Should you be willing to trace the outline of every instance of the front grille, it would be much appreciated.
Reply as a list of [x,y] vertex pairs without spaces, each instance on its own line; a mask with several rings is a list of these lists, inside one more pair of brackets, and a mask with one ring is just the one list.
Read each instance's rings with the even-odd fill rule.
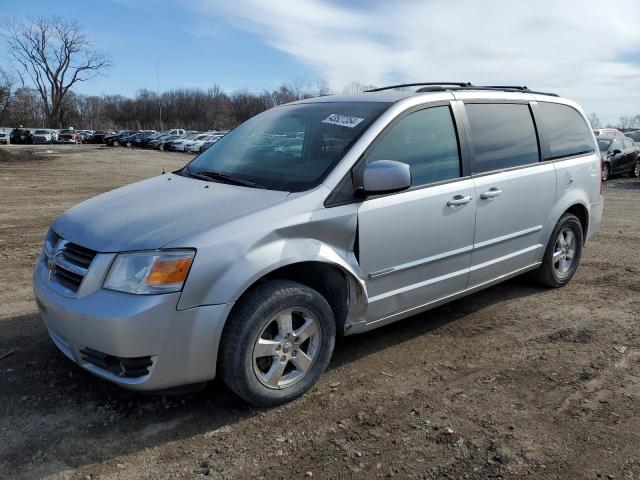
[[122,357],[118,357],[103,353],[87,347],[80,351],[83,360],[121,377],[132,378],[138,378],[149,374],[149,368],[153,363],[150,356],[126,358]]
[[92,261],[96,254],[96,252],[94,251],[76,244],[70,242],[66,244],[66,245],[61,255],[70,262],[83,268],[88,269]]
[[52,230],[47,237],[45,244],[46,263],[49,271],[49,281],[62,287],[67,291],[76,294],[94,258],[98,252],[65,240],[55,233]]

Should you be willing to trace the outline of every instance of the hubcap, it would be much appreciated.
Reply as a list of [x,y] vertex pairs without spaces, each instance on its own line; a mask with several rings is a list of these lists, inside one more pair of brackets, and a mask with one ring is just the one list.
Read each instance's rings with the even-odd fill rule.
[[575,263],[576,250],[577,242],[576,237],[572,229],[568,228],[563,228],[560,232],[556,240],[553,257],[553,267],[558,277],[563,278],[567,277],[571,272]]
[[640,178],[640,161],[639,161],[635,163],[634,174],[636,178]]
[[608,179],[609,169],[608,165],[606,164],[605,163],[602,167],[602,180],[606,180]]
[[322,336],[320,324],[316,316],[310,311],[300,308],[291,308],[282,311],[270,318],[266,323],[255,343],[253,351],[253,363],[254,371],[259,381],[268,388],[277,389],[287,388],[303,379],[311,369],[319,354]]

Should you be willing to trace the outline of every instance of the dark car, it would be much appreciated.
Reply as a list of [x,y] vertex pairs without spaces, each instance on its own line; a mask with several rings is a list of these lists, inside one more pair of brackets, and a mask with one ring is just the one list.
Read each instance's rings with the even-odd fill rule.
[[105,137],[104,140],[105,144],[111,146],[117,146],[122,145],[125,138],[139,132],[136,131],[120,131],[114,135]]
[[155,132],[139,132],[125,139],[124,145],[128,147],[135,147],[140,148],[143,146],[143,142],[151,137],[155,136]]
[[93,134],[90,139],[90,143],[95,144],[101,144],[105,141],[104,140],[107,135],[111,135],[114,133],[110,131],[100,130],[96,130]]
[[628,137],[620,137],[598,136],[597,139],[601,154],[602,164],[602,179],[606,180],[612,175],[628,173],[636,177],[640,177],[640,147]]
[[625,133],[625,137],[626,136],[634,141],[636,144],[640,144],[640,131],[634,131],[636,132],[631,132]]
[[33,137],[31,133],[28,129],[14,128],[10,134],[10,143],[15,144],[33,144]]

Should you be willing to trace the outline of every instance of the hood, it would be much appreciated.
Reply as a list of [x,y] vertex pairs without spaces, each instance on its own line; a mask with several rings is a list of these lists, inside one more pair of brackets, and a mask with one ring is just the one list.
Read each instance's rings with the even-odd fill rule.
[[272,205],[287,197],[287,192],[258,189],[213,182],[209,182],[168,174],[142,181],[105,193],[76,205],[59,216],[53,224],[54,230],[65,239],[100,252],[115,252],[158,248],[187,234]]

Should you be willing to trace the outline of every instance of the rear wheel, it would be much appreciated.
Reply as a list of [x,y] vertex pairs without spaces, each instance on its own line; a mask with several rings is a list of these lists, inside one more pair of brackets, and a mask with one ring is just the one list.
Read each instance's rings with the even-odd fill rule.
[[610,175],[610,167],[609,163],[603,163],[602,166],[602,174],[601,172],[602,177],[602,181],[607,181]]
[[632,174],[632,176],[636,178],[640,178],[640,159],[638,160],[636,160],[634,168]]
[[112,145],[116,147],[119,146],[119,141],[115,140],[112,143]]
[[335,340],[335,322],[332,310],[325,298],[316,291],[296,282],[277,280],[260,285],[246,295],[237,306],[229,319],[223,335],[221,351],[221,376],[232,391],[251,404],[262,407],[270,407],[290,401],[302,395],[313,386],[329,364]]
[[549,287],[557,288],[566,285],[574,275],[580,261],[583,244],[583,230],[580,220],[572,214],[565,213],[558,222],[550,238],[540,267],[534,273],[534,277],[542,284]]

